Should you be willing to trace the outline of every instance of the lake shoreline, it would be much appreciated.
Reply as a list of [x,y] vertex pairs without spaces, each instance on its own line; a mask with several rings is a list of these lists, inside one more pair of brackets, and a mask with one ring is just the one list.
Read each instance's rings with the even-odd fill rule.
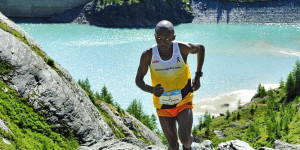
[[[256,90],[237,90],[229,93],[219,95],[215,97],[200,100],[200,102],[195,102],[193,111],[194,115],[202,115],[206,113],[207,112],[215,116],[219,116],[221,114],[225,114],[228,109],[231,113],[232,112],[238,109],[238,106],[240,102],[240,106],[244,105],[251,101],[256,92]],[[264,84],[261,86],[264,86],[266,90],[278,88],[280,84]]]

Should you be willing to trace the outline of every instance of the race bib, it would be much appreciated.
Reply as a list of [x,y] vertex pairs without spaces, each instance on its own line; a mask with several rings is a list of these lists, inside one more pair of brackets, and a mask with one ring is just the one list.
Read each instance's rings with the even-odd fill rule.
[[164,91],[164,93],[159,97],[160,103],[161,104],[169,105],[173,105],[179,103],[182,99],[182,97],[181,90],[175,90],[171,91]]

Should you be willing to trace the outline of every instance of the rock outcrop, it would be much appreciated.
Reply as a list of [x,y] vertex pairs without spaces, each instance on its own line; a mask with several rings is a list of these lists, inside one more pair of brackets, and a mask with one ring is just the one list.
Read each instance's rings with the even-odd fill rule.
[[292,24],[300,23],[300,4],[298,0],[290,0],[280,1],[282,0],[274,1],[270,1],[250,2],[250,3],[239,0],[239,2],[226,2],[222,1],[202,0],[193,0],[192,6],[194,18],[192,23],[248,23],[252,24],[255,23],[294,23]]
[[[21,34],[21,38],[26,41],[20,40],[8,32],[0,28],[0,60],[4,61],[13,66],[13,70],[7,74],[4,75],[0,74],[0,80],[16,90],[21,97],[26,97],[29,103],[33,104],[34,109],[43,113],[49,123],[54,125],[62,131],[66,129],[71,129],[82,145],[88,147],[98,143],[107,143],[111,142],[117,145],[132,147],[138,147],[138,146],[118,140],[104,118],[99,111],[91,101],[85,92],[77,83],[65,69],[57,63],[53,61],[55,68],[44,61],[49,59],[48,55],[40,56],[31,49],[34,46],[41,49],[40,45],[22,29],[0,13],[0,23],[5,24],[10,28]],[[151,143],[158,145],[162,145],[159,137],[137,120],[128,114],[126,114],[132,122],[138,125],[136,130],[143,131],[138,135],[146,139]],[[118,124],[126,131],[129,137],[136,138],[124,123],[119,122]],[[107,110],[107,112],[117,119],[117,117],[112,115],[114,113]]]
[[229,141],[225,143],[220,143],[217,148],[217,150],[254,150],[248,143],[238,140],[231,140],[233,141]]
[[180,0],[173,1],[157,0],[156,1],[150,0],[141,0],[138,4],[131,4],[125,3],[122,5],[108,5],[102,9],[98,9],[96,2],[91,2],[83,6],[69,10],[61,14],[53,16],[49,21],[54,22],[71,23],[86,24],[109,27],[138,27],[153,26],[160,20],[166,19],[175,24],[184,23],[263,23],[300,23],[300,4],[298,0],[275,1],[245,2],[241,0],[237,2],[231,2],[207,0],[192,0],[190,5],[192,11],[185,9],[184,3]]
[[[5,125],[7,124],[5,120],[4,122],[4,120],[0,118],[0,129],[5,131],[6,132],[11,133],[13,132],[9,129],[11,128],[9,128]],[[11,145],[11,142],[6,139],[2,137],[3,144],[4,143],[10,145]]]
[[187,23],[191,22],[193,18],[191,13],[185,9],[185,4],[180,0],[171,1],[169,0],[142,0],[138,3],[129,4],[128,1],[121,5],[115,5],[113,4],[105,6],[103,9],[99,9],[96,2],[91,2],[85,5],[66,12],[59,15],[54,16],[48,21],[52,22],[75,23],[109,27],[141,27],[154,26],[160,21],[165,19],[170,21],[175,24],[183,23]]
[[290,144],[277,140],[276,140],[274,144],[274,148],[276,149],[283,150],[300,150],[300,145],[294,145]]

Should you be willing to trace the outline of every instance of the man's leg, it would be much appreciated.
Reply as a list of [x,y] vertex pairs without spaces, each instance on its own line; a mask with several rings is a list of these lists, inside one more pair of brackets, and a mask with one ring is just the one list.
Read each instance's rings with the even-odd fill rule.
[[188,108],[179,113],[176,117],[178,124],[178,128],[179,138],[181,142],[184,146],[186,149],[190,149],[190,147],[192,143],[193,138],[191,134],[192,127],[193,123],[193,116],[192,109]]
[[171,117],[160,117],[159,115],[159,120],[163,131],[168,141],[168,150],[178,150],[179,148],[178,140],[177,136],[176,119]]

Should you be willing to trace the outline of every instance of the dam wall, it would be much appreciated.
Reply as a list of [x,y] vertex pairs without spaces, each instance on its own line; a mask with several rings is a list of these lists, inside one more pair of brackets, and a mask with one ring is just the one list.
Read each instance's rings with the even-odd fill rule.
[[90,2],[92,0],[0,0],[0,12],[9,17],[49,17],[52,15],[61,13],[65,11]]

